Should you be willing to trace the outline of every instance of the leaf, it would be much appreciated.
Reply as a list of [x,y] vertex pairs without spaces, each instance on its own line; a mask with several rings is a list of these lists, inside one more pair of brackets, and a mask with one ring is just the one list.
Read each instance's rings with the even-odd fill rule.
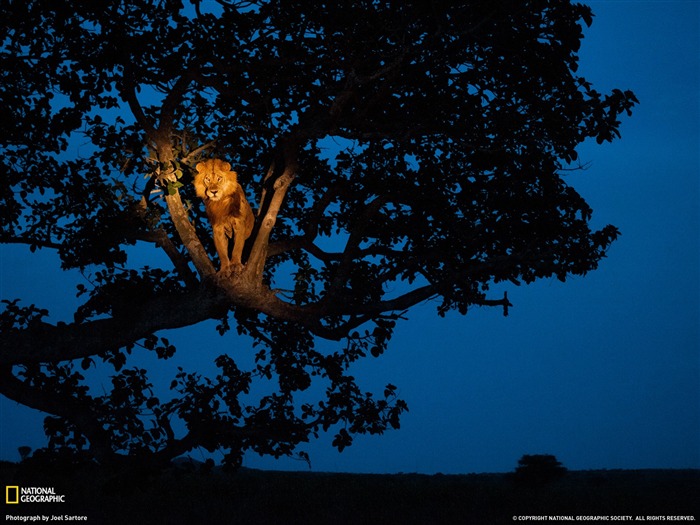
[[173,195],[179,191],[177,190],[183,186],[183,183],[179,181],[171,181],[173,182],[168,182],[167,189],[168,196],[169,195]]
[[338,449],[338,452],[342,452],[346,447],[352,445],[352,438],[349,434],[345,429],[341,429],[332,442],[332,446]]

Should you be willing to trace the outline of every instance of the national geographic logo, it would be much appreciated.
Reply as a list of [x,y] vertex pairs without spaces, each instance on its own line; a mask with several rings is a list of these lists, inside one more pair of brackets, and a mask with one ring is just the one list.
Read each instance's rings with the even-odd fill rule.
[[33,503],[65,503],[65,495],[56,494],[54,487],[30,487],[6,486],[6,504]]
[[6,504],[19,504],[19,486],[6,486]]

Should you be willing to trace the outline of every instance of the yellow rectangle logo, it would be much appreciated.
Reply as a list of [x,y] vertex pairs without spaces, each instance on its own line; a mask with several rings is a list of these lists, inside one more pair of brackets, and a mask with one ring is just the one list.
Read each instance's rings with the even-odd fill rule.
[[19,486],[6,486],[6,504],[19,504]]

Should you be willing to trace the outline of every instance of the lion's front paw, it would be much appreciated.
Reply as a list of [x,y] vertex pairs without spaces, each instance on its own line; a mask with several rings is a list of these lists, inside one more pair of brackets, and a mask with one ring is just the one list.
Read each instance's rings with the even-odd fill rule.
[[242,263],[228,262],[227,264],[222,266],[217,275],[221,278],[228,278],[239,275],[243,272],[244,266]]

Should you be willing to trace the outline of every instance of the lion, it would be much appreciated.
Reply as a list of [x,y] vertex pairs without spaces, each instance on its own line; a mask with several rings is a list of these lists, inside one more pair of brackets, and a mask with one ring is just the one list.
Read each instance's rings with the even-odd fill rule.
[[[210,159],[196,164],[197,173],[194,179],[194,184],[197,196],[203,199],[208,218],[212,226],[214,243],[219,257],[222,270],[231,265],[241,266],[243,248],[246,240],[250,237],[254,226],[255,219],[251,208],[246,198],[244,190],[238,182],[236,172],[232,170],[230,163],[217,159]],[[231,257],[229,257],[229,244],[232,237],[234,242]]]

